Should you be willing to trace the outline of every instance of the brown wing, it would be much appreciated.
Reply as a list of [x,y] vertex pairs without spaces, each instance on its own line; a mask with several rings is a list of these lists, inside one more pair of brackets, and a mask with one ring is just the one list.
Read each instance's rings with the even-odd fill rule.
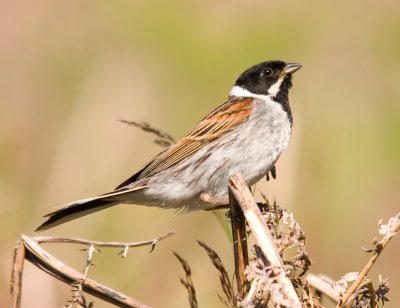
[[178,140],[176,143],[159,154],[138,172],[118,186],[117,189],[136,181],[150,177],[155,174],[165,170],[183,160],[197,151],[207,144],[223,135],[228,131],[236,127],[246,121],[251,112],[253,98],[232,98],[216,109],[203,119],[187,134]]

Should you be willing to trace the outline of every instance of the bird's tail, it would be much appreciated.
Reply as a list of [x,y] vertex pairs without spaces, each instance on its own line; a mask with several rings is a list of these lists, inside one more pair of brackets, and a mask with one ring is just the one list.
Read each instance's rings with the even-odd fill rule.
[[57,210],[50,213],[44,216],[48,219],[38,227],[35,231],[42,231],[56,226],[77,218],[105,209],[120,203],[126,201],[126,197],[123,197],[129,194],[132,198],[132,193],[136,193],[146,186],[139,186],[132,188],[128,189],[126,188],[118,189],[113,192],[102,195],[96,197],[85,199],[80,200],[63,205],[60,206]]
[[78,201],[60,206],[57,210],[50,213],[44,216],[48,219],[38,227],[35,231],[43,231],[56,226],[77,218],[108,208],[119,203],[119,201],[108,200],[108,199],[101,196],[98,197],[80,200]]

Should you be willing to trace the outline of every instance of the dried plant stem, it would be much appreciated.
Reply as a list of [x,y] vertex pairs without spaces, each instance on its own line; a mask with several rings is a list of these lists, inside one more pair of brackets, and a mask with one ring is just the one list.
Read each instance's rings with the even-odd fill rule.
[[185,287],[187,290],[189,299],[189,303],[191,308],[197,308],[198,306],[194,284],[192,278],[191,270],[189,265],[186,260],[181,257],[178,253],[174,252],[173,252],[176,258],[177,258],[181,265],[185,273],[185,279],[181,278],[180,281]]
[[247,293],[248,289],[248,285],[245,278],[244,271],[246,267],[249,263],[247,242],[246,223],[245,218],[239,204],[233,195],[231,190],[229,186],[229,197],[231,222],[233,242],[234,253],[235,267],[235,273],[237,284],[237,290],[241,299]]
[[323,275],[320,275],[308,274],[306,278],[309,285],[320,293],[330,298],[333,302],[338,303],[339,299],[334,293],[332,285],[333,285],[334,281],[331,279]]
[[148,124],[149,123],[141,122],[122,120],[120,120],[120,122],[142,129],[144,132],[148,132],[156,137],[153,141],[157,144],[163,147],[167,147],[170,146],[175,143],[175,141],[173,137],[169,134],[153,127]]
[[19,241],[16,246],[14,252],[14,256],[12,273],[11,278],[11,287],[10,294],[11,292],[11,297],[9,305],[10,308],[19,308],[21,304],[22,279],[25,255],[25,247],[23,241]]
[[70,243],[81,244],[90,246],[92,245],[96,247],[112,247],[116,248],[120,247],[125,249],[126,248],[138,247],[145,246],[151,246],[150,252],[154,251],[155,246],[158,242],[167,238],[175,234],[175,231],[171,231],[166,234],[154,239],[146,241],[134,242],[123,243],[119,242],[109,242],[95,241],[77,238],[61,237],[35,237],[34,240],[40,244],[43,243]]
[[237,300],[230,280],[227,272],[221,260],[216,251],[203,242],[197,240],[198,244],[205,250],[212,263],[219,273],[220,283],[223,291],[228,301],[225,301],[220,295],[219,297],[226,307],[237,307]]
[[[255,237],[265,256],[274,270],[277,274],[276,277],[282,287],[282,293],[280,296],[284,295],[291,307],[301,307],[300,300],[290,279],[286,274],[283,267],[283,262],[278,252],[271,234],[253,197],[242,176],[240,175],[235,175],[230,178],[229,185],[231,192],[241,207],[251,230]],[[274,294],[270,294],[273,296],[272,299],[275,303],[281,302],[281,298],[274,298]]]
[[104,285],[98,283],[94,280],[86,277],[81,273],[70,267],[58,259],[42,248],[34,238],[23,235],[22,237],[26,250],[26,259],[39,268],[56,278],[70,285],[76,284],[78,282],[82,281],[82,290],[103,300],[120,307],[128,307],[147,308],[149,306],[112,289]]
[[86,260],[86,264],[84,272],[83,279],[80,280],[73,284],[72,299],[68,301],[66,305],[63,306],[66,308],[72,308],[74,304],[79,306],[84,299],[84,297],[82,293],[83,291],[83,287],[84,283],[88,276],[90,266],[94,265],[94,263],[92,263],[93,255],[95,252],[99,253],[99,249],[98,251],[94,246],[95,245],[90,245],[89,249],[86,249],[88,255]]
[[[21,290],[24,261],[28,260],[34,265],[56,278],[70,285],[74,286],[75,296],[70,303],[79,304],[79,300],[82,296],[81,292],[84,291],[112,304],[122,307],[130,307],[147,308],[149,306],[112,289],[93,280],[87,277],[89,268],[92,263],[92,257],[97,247],[119,247],[124,248],[121,254],[125,258],[129,247],[151,246],[150,252],[154,250],[155,246],[158,242],[167,238],[173,235],[176,231],[172,231],[153,240],[129,243],[89,241],[90,240],[62,237],[29,237],[24,234],[15,249],[13,267],[11,279],[11,291],[10,308],[16,308],[20,307],[21,297]],[[83,274],[65,264],[40,246],[41,243],[73,243],[87,245],[89,246],[87,263]]]
[[[377,247],[373,252],[372,256],[359,274],[357,278],[349,288],[341,300],[337,305],[336,308],[347,307],[350,299],[351,297],[354,293],[359,287],[368,273],[380,255],[383,250],[387,245],[390,241],[393,236],[386,236],[388,237],[384,237]],[[400,225],[399,226],[395,231],[396,233],[399,231]]]

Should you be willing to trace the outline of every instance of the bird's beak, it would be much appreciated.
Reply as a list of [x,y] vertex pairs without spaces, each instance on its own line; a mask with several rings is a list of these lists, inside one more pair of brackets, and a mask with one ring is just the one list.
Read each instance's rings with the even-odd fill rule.
[[301,64],[295,63],[288,63],[284,69],[283,72],[285,74],[293,73],[300,69],[302,66]]

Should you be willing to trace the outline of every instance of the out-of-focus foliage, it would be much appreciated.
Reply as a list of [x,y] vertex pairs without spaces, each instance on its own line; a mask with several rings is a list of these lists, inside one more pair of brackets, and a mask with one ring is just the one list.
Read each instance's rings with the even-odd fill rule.
[[[295,76],[291,99],[294,116],[294,128],[292,142],[277,164],[277,180],[259,184],[272,201],[275,197],[281,205],[292,210],[307,236],[307,250],[314,263],[313,272],[323,272],[338,279],[342,273],[356,270],[364,264],[365,256],[358,247],[359,243],[368,243],[373,234],[371,226],[380,218],[386,219],[398,211],[400,196],[400,3],[396,1],[299,2],[285,1],[53,1],[5,1],[0,4],[0,184],[2,230],[0,234],[1,286],[8,286],[12,248],[21,233],[32,234],[44,214],[57,204],[106,192],[120,183],[160,150],[145,133],[121,123],[120,119],[147,122],[178,137],[225,99],[236,77],[249,66],[268,59],[278,59],[300,62],[305,66]],[[210,278],[211,266],[194,239],[199,239],[216,248],[224,260],[231,260],[231,246],[224,231],[210,213],[176,215],[171,211],[131,206],[121,206],[64,225],[45,234],[86,237],[92,239],[130,241],[153,238],[172,229],[178,233],[149,255],[147,250],[137,250],[122,262],[114,253],[104,252],[93,261],[97,265],[91,272],[94,278],[156,307],[185,307],[186,295],[179,282],[180,269],[171,251],[178,251],[190,261],[199,305],[211,308],[220,304],[215,292],[219,280]],[[70,295],[66,289],[38,271],[27,268],[24,284],[24,303],[29,306],[56,307]],[[375,270],[390,280],[392,294],[400,293],[400,282],[393,268],[400,252],[396,239],[384,254],[385,261],[377,265]],[[84,258],[76,248],[52,247],[55,253],[76,267],[83,267]],[[7,304],[8,288],[1,288],[0,307]],[[105,307],[103,303],[96,301],[96,307]],[[386,307],[397,307],[389,302]]]

